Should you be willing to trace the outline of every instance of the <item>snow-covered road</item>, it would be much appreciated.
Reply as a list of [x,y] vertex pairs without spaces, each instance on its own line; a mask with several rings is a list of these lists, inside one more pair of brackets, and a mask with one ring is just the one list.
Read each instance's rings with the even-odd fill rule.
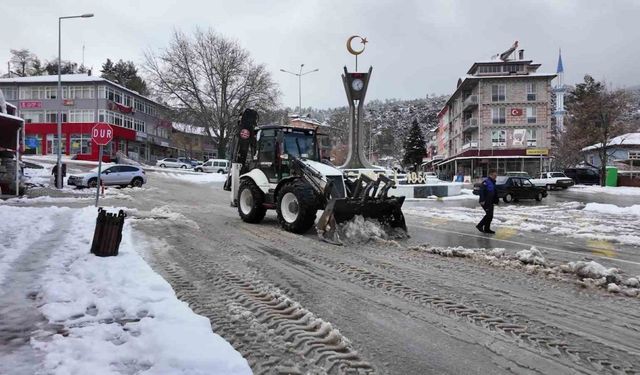
[[[137,248],[148,263],[170,283],[179,298],[195,312],[209,319],[215,332],[227,340],[246,359],[254,373],[369,374],[497,374],[634,373],[640,371],[639,299],[631,280],[640,274],[638,245],[603,236],[637,236],[638,226],[633,205],[619,211],[613,207],[560,200],[520,206],[500,207],[496,214],[498,233],[494,238],[478,233],[472,224],[481,215],[468,199],[411,203],[406,211],[411,238],[403,241],[376,240],[339,247],[320,242],[314,233],[301,236],[281,231],[272,211],[259,226],[240,222],[236,209],[229,207],[229,194],[221,190],[221,183],[202,178],[195,182],[167,172],[149,172],[149,185],[142,189],[124,189],[106,200],[109,204],[128,205],[131,242],[146,244]],[[72,310],[91,322],[85,303]],[[587,267],[602,273],[587,277],[577,275]],[[91,203],[81,200],[56,204],[77,207]],[[594,265],[585,258],[595,259],[606,267]],[[13,201],[10,205],[26,206],[30,203]],[[139,306],[126,310],[137,316]],[[51,203],[33,202],[39,206]]]

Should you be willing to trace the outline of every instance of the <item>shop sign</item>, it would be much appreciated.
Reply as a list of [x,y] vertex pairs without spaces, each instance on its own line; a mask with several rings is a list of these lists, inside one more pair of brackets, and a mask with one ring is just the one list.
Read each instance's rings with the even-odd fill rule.
[[42,102],[40,101],[21,101],[20,104],[20,108],[23,109],[38,109],[42,108]]
[[531,156],[535,156],[533,155],[540,156],[547,155],[549,154],[549,150],[546,148],[536,148],[532,149],[527,149],[526,151],[526,155]]
[[63,105],[66,106],[74,106],[74,100],[72,99],[64,99],[63,101]]

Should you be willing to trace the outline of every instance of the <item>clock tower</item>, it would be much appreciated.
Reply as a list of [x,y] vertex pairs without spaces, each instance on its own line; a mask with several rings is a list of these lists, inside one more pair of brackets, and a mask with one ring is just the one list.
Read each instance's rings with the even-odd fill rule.
[[346,161],[340,168],[345,169],[374,169],[373,165],[367,160],[364,151],[364,130],[361,125],[364,114],[364,101],[369,81],[372,71],[372,66],[366,73],[348,72],[345,66],[342,78],[349,105],[349,149]]

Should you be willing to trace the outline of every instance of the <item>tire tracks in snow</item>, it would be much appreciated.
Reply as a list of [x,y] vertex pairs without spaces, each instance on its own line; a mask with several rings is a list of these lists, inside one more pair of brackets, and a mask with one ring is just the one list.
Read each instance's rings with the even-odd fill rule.
[[358,261],[368,263],[375,269],[371,269],[358,265],[354,262],[338,261],[324,255],[290,248],[282,238],[274,238],[266,231],[259,227],[252,227],[250,233],[266,241],[277,243],[269,251],[284,253],[280,258],[286,260],[291,256],[310,261],[341,273],[351,281],[365,287],[380,290],[386,294],[394,296],[418,305],[428,307],[440,314],[456,318],[460,321],[480,327],[492,333],[497,333],[509,340],[515,340],[518,345],[524,345],[556,358],[561,357],[580,367],[581,371],[617,374],[632,374],[640,372],[640,361],[636,358],[629,360],[633,355],[629,353],[623,358],[618,349],[563,330],[519,313],[513,313],[486,303],[481,300],[476,300],[471,303],[460,303],[460,296],[455,294],[447,296],[427,292],[408,283],[404,280],[424,279],[424,275],[410,273],[405,269],[389,265],[379,265],[387,272],[377,272],[375,263],[365,257],[360,257]]

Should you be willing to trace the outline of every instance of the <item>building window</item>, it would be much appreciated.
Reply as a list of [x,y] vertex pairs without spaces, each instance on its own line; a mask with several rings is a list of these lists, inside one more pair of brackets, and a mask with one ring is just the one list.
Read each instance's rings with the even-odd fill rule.
[[36,134],[32,134],[30,135],[26,135],[25,140],[25,154],[34,155],[42,155],[42,139],[40,135]]
[[124,116],[123,121],[123,125],[125,128],[132,129],[133,127],[133,122],[134,120],[129,116]]
[[506,85],[504,84],[498,84],[496,85],[492,85],[492,101],[495,102],[504,102],[506,99]]
[[24,119],[26,123],[43,123],[45,118],[45,114],[44,111],[29,111],[24,110],[20,111],[20,116]]
[[536,129],[528,129],[527,132],[527,146],[530,147],[536,147],[537,145],[537,134]]
[[95,91],[93,86],[71,86],[63,88],[65,89],[63,93],[64,98],[71,99],[94,99]]
[[94,122],[95,118],[95,111],[93,110],[70,110],[69,113],[69,122],[74,123],[89,123]]
[[130,95],[126,95],[125,93],[123,103],[125,106],[132,107],[133,105],[133,99]]
[[107,96],[106,91],[106,87],[104,86],[99,86],[98,89],[98,98],[102,99],[106,99]]
[[134,129],[139,132],[146,132],[146,126],[144,121],[139,120],[135,120],[134,123]]
[[526,87],[527,101],[535,101],[536,99],[536,86],[535,82],[527,82],[525,85]]
[[70,154],[91,154],[91,143],[92,143],[90,134],[71,134],[70,141],[71,141],[70,146]]
[[492,130],[492,147],[505,147],[506,145],[506,130]]
[[123,104],[123,96],[121,92],[110,87],[106,87],[106,99],[121,104]]
[[1,89],[6,100],[18,100],[18,89],[15,87],[3,87]]
[[537,108],[535,107],[526,107],[527,122],[531,124],[535,124],[537,121],[536,115],[537,113]]
[[495,107],[491,109],[492,111],[492,123],[495,124],[505,124],[506,122],[506,109],[503,107]]
[[[56,111],[45,111],[45,122],[50,123],[57,123],[57,118],[58,112]],[[67,114],[65,111],[61,112],[61,122],[67,122],[68,119]]]
[[[58,149],[58,140],[57,136],[54,136],[54,134],[47,134],[47,153],[50,154],[56,154]],[[63,134],[61,146],[62,148],[62,153],[66,153],[66,138]]]

